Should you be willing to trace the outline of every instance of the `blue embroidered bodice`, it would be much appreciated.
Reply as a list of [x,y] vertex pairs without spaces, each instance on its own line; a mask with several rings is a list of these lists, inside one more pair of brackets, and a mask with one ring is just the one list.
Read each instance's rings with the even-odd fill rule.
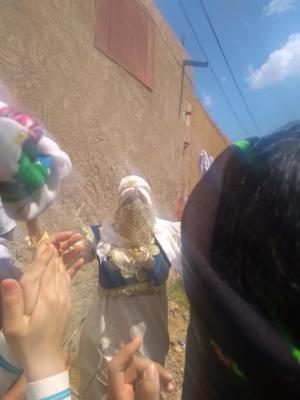
[[[106,289],[114,289],[136,284],[141,283],[136,276],[125,278],[121,273],[120,269],[113,267],[111,261],[110,255],[109,254],[101,259],[97,255],[99,264],[99,283],[101,288]],[[146,282],[150,282],[153,286],[158,287],[162,286],[167,282],[169,271],[171,264],[158,241],[155,238],[155,245],[160,249],[159,254],[153,256],[154,260],[154,265],[150,268],[143,269],[143,271],[146,275]],[[91,227],[97,244],[101,241],[100,232],[100,225],[95,225]]]

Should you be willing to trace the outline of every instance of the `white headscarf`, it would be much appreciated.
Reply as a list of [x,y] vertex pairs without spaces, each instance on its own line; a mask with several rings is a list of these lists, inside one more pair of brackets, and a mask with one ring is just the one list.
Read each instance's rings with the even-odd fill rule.
[[[180,222],[173,222],[157,218],[156,217],[154,228],[154,234],[162,247],[174,269],[182,276],[180,241]],[[121,180],[118,189],[118,195],[119,205],[122,205],[127,199],[135,199],[137,192],[143,196],[148,205],[153,206],[151,195],[151,189],[149,184],[141,177],[132,175],[126,177]],[[108,252],[112,245],[123,245],[119,237],[114,230],[110,219],[108,219],[101,225],[100,231],[101,241],[97,247],[97,253],[100,259]]]
[[138,194],[142,195],[145,200],[148,206],[152,206],[151,193],[151,189],[149,184],[142,178],[138,176],[132,175],[123,178],[120,182],[118,189],[118,195],[119,205],[121,205],[128,200],[135,199]]

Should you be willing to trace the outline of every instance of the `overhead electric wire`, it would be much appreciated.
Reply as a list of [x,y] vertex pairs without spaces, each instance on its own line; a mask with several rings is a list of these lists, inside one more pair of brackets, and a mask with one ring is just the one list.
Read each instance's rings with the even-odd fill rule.
[[222,93],[225,99],[227,104],[234,115],[240,126],[248,135],[248,132],[244,125],[237,114],[232,105],[223,87],[220,82],[218,77],[201,43],[197,33],[194,28],[192,23],[181,0],[178,0],[181,8],[186,19],[194,36],[197,43],[201,51],[208,62],[208,66],[212,73],[216,81],[218,86]]
[[223,47],[215,30],[203,0],[200,0],[200,2],[204,11],[206,17],[214,36],[217,42],[219,48],[221,52],[226,64],[232,78],[237,90],[240,95],[244,105],[249,115],[252,122],[260,135],[261,135],[261,131],[254,117],[252,112],[249,107],[247,102],[243,94],[239,84],[232,69],[227,57],[223,49]]

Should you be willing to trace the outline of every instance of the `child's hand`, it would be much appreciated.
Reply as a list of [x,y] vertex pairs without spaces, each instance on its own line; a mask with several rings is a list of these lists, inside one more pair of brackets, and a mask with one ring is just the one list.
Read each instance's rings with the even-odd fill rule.
[[[34,260],[26,269],[20,281],[24,295],[24,311],[25,315],[31,315],[36,303],[38,294],[41,277],[44,271],[45,265],[47,266],[54,254],[57,250],[64,255],[63,260],[66,264],[70,261],[72,257],[76,257],[76,255],[80,254],[81,248],[80,246],[76,246],[76,248],[72,250],[69,249],[76,244],[81,239],[81,235],[73,232],[62,232],[51,236],[43,243],[38,248]],[[79,258],[75,263],[71,263],[67,271],[68,275],[72,278],[83,264],[84,260]]]
[[157,370],[159,375],[160,385],[161,391],[168,393],[172,393],[174,391],[175,387],[173,383],[173,378],[169,372],[159,364],[155,362],[153,362],[147,358],[137,355],[132,355],[130,362],[127,367],[125,373],[125,382],[133,382],[139,379],[139,377],[143,376],[143,373],[151,362]]
[[54,375],[66,369],[62,345],[70,309],[70,292],[69,288],[70,278],[66,272],[63,261],[53,244],[48,244],[49,248],[40,260],[41,264],[42,276],[40,280],[39,289],[35,305],[30,316],[26,316],[24,310],[24,305],[26,298],[25,294],[17,281],[11,280],[4,280],[1,285],[2,302],[3,310],[3,331],[7,341],[15,355],[23,367],[27,378],[30,382]]
[[135,396],[135,388],[138,383],[140,398],[144,400],[159,400],[160,396],[160,379],[166,390],[170,392],[174,389],[171,384],[172,378],[162,367],[148,359],[134,356],[134,354],[141,346],[141,338],[135,338],[119,351],[108,365],[108,400],[134,400]]

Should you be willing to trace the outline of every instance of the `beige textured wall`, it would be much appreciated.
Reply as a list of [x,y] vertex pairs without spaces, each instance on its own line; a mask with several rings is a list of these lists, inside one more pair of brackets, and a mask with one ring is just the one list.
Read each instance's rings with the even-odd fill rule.
[[[155,89],[152,93],[121,68],[94,48],[95,0],[52,0],[48,1],[26,0],[0,0],[1,9],[0,20],[1,25],[0,50],[1,79],[8,85],[21,103],[43,121],[71,156],[77,169],[84,178],[84,193],[79,193],[88,203],[92,215],[111,204],[113,190],[117,181],[123,174],[135,169],[150,180],[159,203],[167,205],[174,204],[177,177],[180,166],[177,162],[177,155],[182,145],[183,125],[179,124],[177,118],[177,106],[179,98],[180,71],[160,35],[156,35]],[[171,45],[176,47],[175,41]]]
[[[82,222],[95,224],[113,209],[115,189],[119,179],[127,173],[139,173],[150,181],[158,205],[163,216],[170,217],[174,215],[175,205],[182,164],[181,158],[185,125],[178,120],[178,114],[181,72],[178,64],[185,56],[180,46],[151,1],[143,1],[161,29],[156,31],[155,50],[155,87],[152,93],[120,67],[94,48],[95,0],[0,0],[0,78],[8,87],[19,103],[43,122],[72,158],[75,168],[74,176],[64,189],[57,203],[43,217],[50,231],[76,227]],[[73,322],[77,322],[86,311],[96,284],[96,266],[86,268],[76,278],[74,288],[74,311]],[[17,254],[20,262],[26,259],[22,246],[17,245]],[[191,95],[191,85],[185,96]]]
[[[201,108],[197,112],[193,124],[199,136],[186,127],[183,110],[179,120],[178,115],[180,101],[182,70],[182,59],[187,57],[175,36],[163,19],[151,0],[139,0],[146,6],[153,18],[156,26],[155,43],[155,85],[152,93],[124,70],[96,49],[94,45],[95,0],[0,0],[0,78],[9,89],[20,105],[41,120],[72,158],[75,167],[73,177],[65,186],[58,201],[43,217],[48,230],[52,232],[98,222],[113,210],[115,204],[114,193],[119,179],[127,173],[139,173],[151,182],[156,202],[163,217],[174,217],[176,199],[183,179],[190,179],[189,158],[183,158],[183,140],[190,140],[190,165],[194,166],[200,143],[210,151],[220,151],[214,140],[215,129]],[[74,296],[72,326],[76,324],[86,312],[97,286],[96,267],[92,265],[84,268],[75,279],[73,291]],[[190,81],[185,78],[182,102],[188,101],[192,103],[194,98]],[[14,250],[19,263],[24,263],[29,258],[20,242]],[[24,234],[22,227],[18,230],[20,240]],[[190,169],[194,175],[194,167]]]

